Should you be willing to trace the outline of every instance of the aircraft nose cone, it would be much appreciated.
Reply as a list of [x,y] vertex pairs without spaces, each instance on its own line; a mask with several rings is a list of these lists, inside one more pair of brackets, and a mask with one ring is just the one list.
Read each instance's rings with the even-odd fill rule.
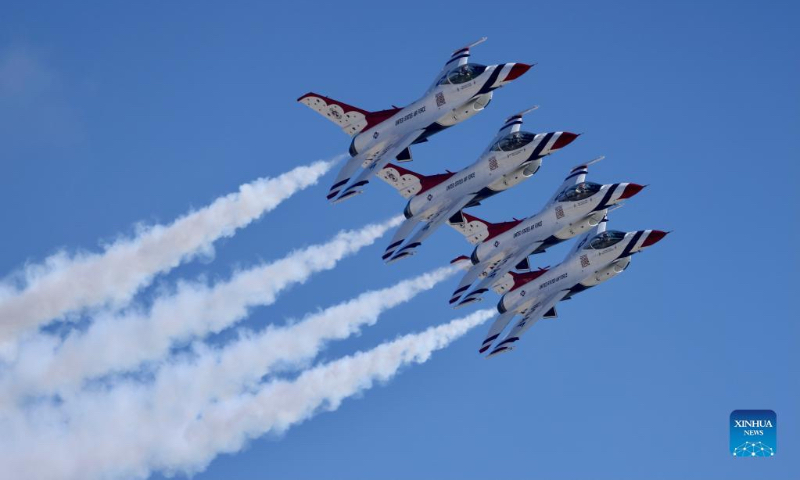
[[645,186],[633,183],[628,183],[619,199],[626,199],[631,197],[639,193]]
[[514,80],[518,78],[527,72],[532,66],[527,64],[521,63],[515,63],[506,77],[504,81],[510,81]]
[[561,132],[561,133],[551,149],[552,150],[556,150],[562,148],[567,145],[573,142],[580,134],[576,134],[569,132]]
[[658,242],[664,238],[669,232],[666,232],[658,230],[652,230],[648,235],[644,242],[643,241],[642,248],[650,246]]

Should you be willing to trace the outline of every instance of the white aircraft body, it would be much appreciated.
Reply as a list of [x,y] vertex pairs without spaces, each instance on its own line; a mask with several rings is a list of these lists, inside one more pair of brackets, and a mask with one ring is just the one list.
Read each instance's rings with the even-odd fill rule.
[[550,269],[521,273],[511,272],[505,279],[507,292],[501,298],[497,307],[500,315],[491,327],[479,351],[483,353],[489,348],[515,316],[522,315],[522,319],[515,323],[503,340],[496,344],[489,357],[504,352],[510,351],[523,334],[541,318],[556,318],[555,308],[557,302],[571,298],[575,294],[604,282],[624,271],[629,266],[631,256],[658,242],[669,233],[658,230],[645,230],[632,232],[606,231],[607,219],[603,219],[594,229],[586,234],[578,241],[562,263]]
[[[378,172],[393,159],[402,162],[412,160],[409,148],[412,144],[424,142],[433,134],[470,118],[483,110],[492,99],[493,91],[522,76],[532,66],[522,63],[508,63],[486,66],[468,62],[470,55],[470,48],[486,40],[481,40],[454,52],[423,96],[406,107],[370,112],[315,93],[309,93],[300,97],[298,101],[310,107],[340,127],[344,132],[353,137],[349,150],[351,157],[338,174],[326,198],[335,203],[361,193],[360,188],[367,184],[374,173]],[[351,182],[353,176],[360,167],[361,173]]]
[[[528,255],[541,253],[550,247],[585,232],[598,225],[612,207],[640,192],[644,187],[634,183],[599,184],[586,181],[588,166],[604,158],[599,158],[573,168],[555,193],[538,213],[524,219],[492,224],[464,212],[459,218],[451,220],[450,225],[464,235],[470,243],[476,245],[470,258],[472,265],[464,276],[450,299],[450,304],[457,308],[480,300],[483,293],[492,287],[499,294],[505,293],[504,287],[509,283],[503,278],[513,270],[529,270]],[[481,279],[471,292],[466,293],[477,279]]]
[[[377,175],[398,190],[400,194],[409,199],[404,211],[405,221],[398,229],[382,257],[389,262],[412,255],[422,242],[440,226],[461,212],[465,208],[477,205],[483,200],[520,183],[533,175],[540,167],[544,157],[571,143],[579,135],[568,132],[533,133],[520,131],[523,115],[532,109],[508,118],[487,148],[473,164],[459,171],[429,176],[418,174],[393,164],[388,165]],[[423,226],[412,235],[418,224],[425,222]]]

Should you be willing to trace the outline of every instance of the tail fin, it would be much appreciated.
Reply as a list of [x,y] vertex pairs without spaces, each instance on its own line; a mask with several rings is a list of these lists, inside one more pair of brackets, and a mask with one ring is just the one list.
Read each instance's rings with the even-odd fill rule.
[[384,121],[392,116],[400,110],[400,108],[395,108],[374,112],[370,112],[324,96],[310,92],[298,98],[298,102],[302,103],[316,111],[321,115],[337,125],[347,134],[352,136],[368,128],[378,124]]
[[377,174],[377,177],[383,180],[397,190],[405,199],[420,194],[452,177],[454,173],[450,172],[428,176],[417,173],[390,163]]
[[518,225],[522,221],[515,219],[511,221],[496,223],[491,223],[461,211],[450,219],[448,224],[453,228],[464,235],[467,241],[474,245],[486,241],[511,229]]

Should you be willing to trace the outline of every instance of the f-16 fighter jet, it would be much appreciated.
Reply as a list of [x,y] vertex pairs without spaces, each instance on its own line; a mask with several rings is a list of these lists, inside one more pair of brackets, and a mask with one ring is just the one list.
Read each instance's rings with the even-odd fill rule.
[[[634,183],[597,184],[585,180],[589,166],[604,157],[600,157],[587,163],[574,167],[539,213],[525,219],[493,224],[463,212],[450,220],[450,225],[464,235],[470,243],[477,245],[471,256],[472,266],[464,276],[450,299],[450,304],[459,307],[481,300],[481,295],[489,289],[497,286],[497,293],[506,293],[502,288],[507,282],[500,281],[511,270],[529,270],[528,256],[543,252],[550,247],[587,231],[598,225],[612,207],[640,192],[644,187]],[[482,279],[469,294],[463,295],[478,278]]]
[[599,225],[580,239],[562,263],[553,268],[521,273],[512,272],[505,277],[507,293],[502,296],[497,307],[500,314],[492,326],[479,351],[482,353],[489,349],[494,341],[516,315],[523,315],[522,319],[516,323],[503,340],[496,344],[489,357],[513,349],[512,345],[535,323],[542,318],[556,318],[555,306],[557,302],[571,298],[575,294],[597,285],[619,274],[629,266],[631,256],[658,242],[669,233],[658,230],[647,230],[632,232],[606,231],[606,218]]
[[[361,193],[359,189],[368,183],[371,176],[395,158],[400,162],[412,160],[409,148],[412,144],[425,142],[429,136],[465,120],[482,111],[491,102],[493,91],[522,76],[532,66],[522,63],[509,63],[486,66],[468,62],[471,48],[486,40],[485,36],[478,41],[454,52],[437,75],[434,82],[420,99],[403,108],[395,107],[383,111],[370,112],[315,93],[308,93],[297,99],[337,125],[353,138],[349,150],[351,157],[338,174],[326,198],[335,203]],[[364,168],[349,186],[345,187],[359,168]]]
[[[481,156],[471,165],[456,173],[450,172],[428,176],[418,174],[390,163],[377,175],[398,190],[409,201],[404,211],[405,221],[398,229],[382,257],[385,261],[391,262],[413,254],[422,241],[464,208],[477,205],[481,201],[502,191],[512,187],[532,176],[541,166],[543,157],[571,143],[579,135],[567,132],[533,133],[520,131],[522,116],[533,108],[509,118]],[[420,222],[425,222],[424,226],[406,240]]]

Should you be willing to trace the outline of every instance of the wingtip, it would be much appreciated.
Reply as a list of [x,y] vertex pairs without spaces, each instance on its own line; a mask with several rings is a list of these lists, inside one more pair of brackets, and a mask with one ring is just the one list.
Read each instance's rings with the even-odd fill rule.
[[343,201],[363,193],[363,191],[361,190],[349,190],[351,191],[347,191],[338,197],[332,200],[331,199],[331,203],[336,204],[340,203]]
[[470,48],[478,45],[488,40],[488,36],[484,36],[482,37],[470,45]]
[[463,302],[459,302],[457,303],[451,304],[451,307],[454,309],[460,309],[474,302],[466,302],[468,303]]
[[414,255],[417,252],[411,251],[401,251],[395,255],[390,258],[387,262],[387,264],[389,263],[393,263],[401,259],[409,257]]
[[483,300],[483,298],[481,297],[471,297],[467,296],[461,301],[456,305],[455,304],[454,308],[460,308]]
[[513,350],[513,347],[507,347],[503,346],[495,349],[486,356],[487,359],[495,356],[502,353],[507,353]]
[[534,105],[529,108],[519,113],[518,115],[523,116],[528,113],[532,112],[539,109],[540,107],[540,105]]

